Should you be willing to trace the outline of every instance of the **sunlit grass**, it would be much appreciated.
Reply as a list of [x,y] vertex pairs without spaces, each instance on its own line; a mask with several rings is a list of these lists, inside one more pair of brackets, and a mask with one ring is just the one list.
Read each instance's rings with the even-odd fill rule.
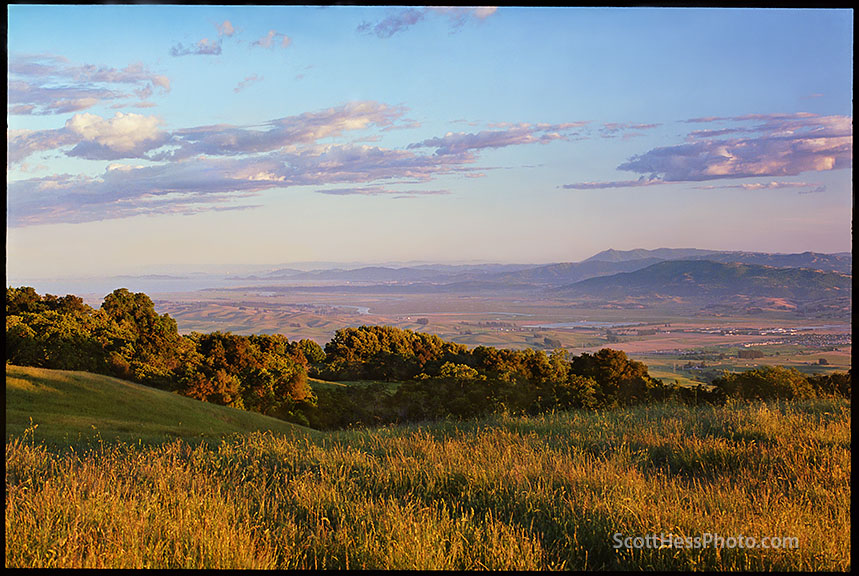
[[38,425],[38,437],[47,443],[62,445],[85,443],[97,438],[133,442],[139,440],[159,442],[179,437],[191,441],[204,438],[217,440],[228,434],[251,432],[257,430],[271,430],[286,434],[312,432],[294,425],[256,413],[202,402],[153,388],[106,376],[88,373],[6,365],[6,439],[20,435],[32,424]]
[[[233,437],[214,446],[177,441],[160,445],[102,443],[84,451],[55,451],[39,444],[39,429],[6,442],[6,565],[13,567],[483,569],[849,570],[850,566],[850,406],[845,400],[818,400],[810,402],[694,407],[659,405],[611,411],[561,413],[529,418],[498,417],[468,422],[341,432],[300,437],[258,433]],[[613,534],[628,536],[651,534],[798,537],[799,549],[613,549]]]

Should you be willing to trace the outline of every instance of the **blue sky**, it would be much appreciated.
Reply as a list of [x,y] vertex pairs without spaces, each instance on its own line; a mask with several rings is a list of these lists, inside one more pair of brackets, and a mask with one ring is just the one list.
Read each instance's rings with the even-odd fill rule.
[[154,273],[304,262],[576,262],[604,249],[679,247],[779,252],[850,251],[852,211],[852,10],[577,8],[512,8],[434,9],[418,7],[40,6],[13,5],[8,7],[7,272],[8,278]]

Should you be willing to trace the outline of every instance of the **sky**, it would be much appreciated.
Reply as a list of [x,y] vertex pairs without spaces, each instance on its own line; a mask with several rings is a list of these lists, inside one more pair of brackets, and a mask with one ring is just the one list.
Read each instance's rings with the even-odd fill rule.
[[669,247],[776,252],[839,252],[852,250],[853,10],[793,9],[503,7],[494,8],[105,5],[8,5],[6,279],[213,271],[312,262],[550,263],[580,261],[602,250]]

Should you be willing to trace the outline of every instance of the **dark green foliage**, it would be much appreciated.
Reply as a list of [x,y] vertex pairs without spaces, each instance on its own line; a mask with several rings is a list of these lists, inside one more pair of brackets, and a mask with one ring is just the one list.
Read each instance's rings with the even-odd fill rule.
[[714,380],[713,384],[724,392],[725,396],[746,399],[800,398],[809,398],[815,396],[815,390],[806,377],[795,369],[776,366],[767,366],[739,373],[727,373],[723,376]]
[[661,385],[648,374],[646,365],[640,362],[629,360],[624,352],[605,348],[592,355],[587,353],[573,359],[571,363],[571,369],[573,373],[590,378],[598,384],[596,396],[597,401],[600,405],[629,404],[639,403],[647,398],[652,390]]
[[302,363],[296,360],[290,353],[300,353],[283,335],[264,335],[242,336],[219,332],[207,334],[192,333],[187,339],[194,345],[195,353],[184,366],[180,380],[182,394],[199,399],[251,410],[267,415],[284,418],[295,417],[295,411],[301,404],[312,405],[313,398]]
[[852,397],[852,369],[844,373],[834,373],[827,375],[816,375],[807,377],[809,383],[818,396],[843,396],[848,398]]
[[336,331],[334,338],[324,347],[326,368],[323,374],[327,379],[338,380],[366,379],[371,380],[398,381],[410,379],[427,370],[435,371],[445,362],[457,360],[466,353],[466,348],[458,344],[447,342],[434,335],[414,332],[389,326],[362,326],[358,328],[347,328]]
[[[532,414],[576,408],[596,409],[666,400],[687,403],[719,403],[728,398],[757,399],[851,396],[851,373],[808,377],[791,368],[767,367],[716,377],[713,388],[686,388],[652,379],[645,364],[629,359],[624,352],[608,348],[572,357],[559,347],[549,354],[541,350],[511,350],[480,346],[471,350],[433,335],[387,326],[364,326],[339,330],[324,349],[310,339],[291,342],[283,335],[238,335],[222,333],[179,335],[174,319],[157,313],[149,296],[119,288],[107,296],[99,310],[92,309],[76,296],[39,296],[31,287],[7,288],[6,361],[11,364],[95,372],[118,376],[209,402],[236,407],[319,428],[373,426],[450,418],[459,419],[479,417],[493,413]],[[307,380],[308,371],[327,380],[370,380],[378,383],[312,391]]]

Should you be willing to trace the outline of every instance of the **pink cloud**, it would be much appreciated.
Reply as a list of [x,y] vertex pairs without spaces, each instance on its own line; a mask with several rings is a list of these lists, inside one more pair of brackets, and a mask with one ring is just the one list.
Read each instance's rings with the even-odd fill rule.
[[102,102],[130,99],[132,95],[128,91],[132,91],[137,99],[149,98],[156,91],[162,94],[170,91],[170,80],[165,76],[151,73],[146,67],[137,62],[123,68],[89,65],[74,65],[61,56],[44,55],[10,55],[9,60],[7,91],[8,114],[59,114],[82,111]]
[[[848,168],[852,167],[852,118],[845,116],[820,116],[808,113],[790,114],[753,114],[726,118],[718,117],[695,118],[687,121],[697,123],[731,123],[735,125],[712,130],[698,130],[691,132],[684,144],[654,148],[619,165],[618,169],[642,174],[646,181],[689,182],[733,178],[794,176],[803,173]],[[615,187],[636,185],[634,181],[571,184],[563,187]],[[737,135],[733,138],[719,138],[727,135]]]
[[291,38],[274,30],[270,30],[266,35],[255,41],[250,45],[266,48],[272,48],[277,42],[282,48],[286,48],[290,46],[292,42]]

